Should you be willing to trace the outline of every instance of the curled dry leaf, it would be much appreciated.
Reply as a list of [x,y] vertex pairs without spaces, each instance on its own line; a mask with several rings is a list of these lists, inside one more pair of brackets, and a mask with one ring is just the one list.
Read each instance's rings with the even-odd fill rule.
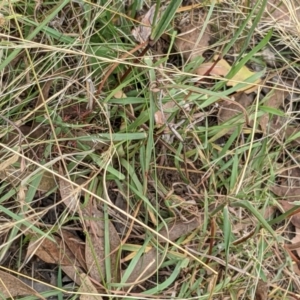
[[35,296],[39,298],[40,299],[46,299],[43,297],[33,289],[16,277],[12,275],[0,270],[0,295],[5,298],[10,298],[14,297],[27,295],[31,296]]
[[190,24],[181,28],[181,33],[176,38],[175,42],[175,46],[178,52],[181,53],[186,60],[195,58],[196,57],[202,56],[203,52],[208,49],[209,43],[211,36],[211,31],[208,25],[201,36],[201,34],[205,18],[201,18],[203,19],[196,25]]

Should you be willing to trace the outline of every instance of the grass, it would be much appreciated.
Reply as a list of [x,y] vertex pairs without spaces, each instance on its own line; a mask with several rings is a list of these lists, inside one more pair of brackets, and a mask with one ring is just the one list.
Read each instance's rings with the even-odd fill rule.
[[[40,292],[45,298],[55,295],[60,299],[64,297],[76,299],[84,295],[100,299],[266,299],[266,289],[270,299],[298,299],[299,289],[297,262],[297,251],[287,251],[286,247],[298,231],[290,222],[290,216],[298,210],[298,205],[286,213],[280,212],[279,197],[272,192],[272,187],[284,181],[283,171],[298,167],[298,137],[296,131],[288,135],[288,128],[298,128],[298,93],[297,82],[299,47],[295,34],[278,22],[274,23],[265,13],[271,1],[255,1],[254,7],[245,1],[227,0],[220,4],[215,1],[193,1],[196,7],[178,0],[156,2],[150,34],[150,43],[138,44],[131,33],[132,28],[138,28],[142,22],[134,17],[142,10],[149,12],[150,1],[50,1],[42,3],[26,0],[22,2],[4,1],[0,4],[0,108],[0,179],[0,207],[1,223],[0,270],[15,275],[15,282],[2,281],[7,288],[19,285],[18,278],[29,277],[35,284],[45,282],[49,290]],[[200,44],[207,25],[212,27],[212,39],[202,57],[186,60],[186,54],[175,47],[181,24],[195,22],[200,11],[206,14],[197,40]],[[221,123],[218,116],[220,106],[232,103],[238,92],[248,86],[254,87],[252,104]],[[231,68],[226,76],[215,78],[209,72],[203,76],[196,74],[197,66],[210,61],[215,55],[229,62]],[[280,106],[271,106],[268,101],[279,90],[286,90],[287,96]],[[254,75],[240,81],[234,77],[245,68],[253,70]],[[75,279],[68,273],[60,252],[68,256]],[[285,119],[280,128],[272,130],[270,125],[276,117]],[[269,64],[264,54],[270,48],[276,59]],[[20,299],[33,299],[38,297],[28,292],[21,293]],[[299,184],[289,172],[286,179],[291,186]],[[80,276],[88,272],[93,280],[90,285]],[[261,128],[261,119],[267,115],[267,128]],[[81,261],[74,249],[83,249]],[[52,249],[42,249],[46,239]],[[69,284],[64,283],[64,273],[69,275]],[[72,238],[67,237],[64,230],[74,234]],[[52,274],[51,281],[44,268]],[[234,82],[234,86],[227,86],[228,81]]]

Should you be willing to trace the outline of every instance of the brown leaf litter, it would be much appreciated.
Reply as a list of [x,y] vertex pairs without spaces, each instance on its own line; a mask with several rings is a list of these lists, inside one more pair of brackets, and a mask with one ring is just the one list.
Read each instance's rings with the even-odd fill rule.
[[99,293],[98,292],[94,285],[89,278],[90,277],[83,273],[80,273],[79,275],[81,279],[81,284],[78,290],[78,293],[80,293],[80,300],[101,300],[103,299],[100,295],[96,295]]
[[[247,125],[251,125],[250,124],[246,109],[248,107],[252,104],[253,100],[253,97],[243,92],[239,93],[236,93],[233,97],[231,102],[226,100],[221,102],[220,104],[220,108],[218,114],[218,124],[220,125],[236,116],[237,115],[242,113],[243,116],[239,119],[238,123],[233,124],[235,128],[237,124],[241,124],[246,123]],[[227,133],[231,133],[235,130],[234,129],[230,129]]]
[[[117,232],[110,220],[105,220],[104,213],[100,210],[92,199],[87,203],[85,207],[81,208],[78,202],[78,198],[79,188],[76,189],[70,181],[60,178],[60,193],[65,205],[73,212],[78,212],[81,217],[81,221],[84,228],[86,228],[88,235],[85,246],[85,255],[84,255],[89,275],[95,280],[100,283],[105,279],[105,260],[108,259],[105,255],[105,222],[108,222],[109,237],[110,245],[110,260],[112,275],[111,282],[118,282],[120,274],[120,270],[118,254],[118,250],[120,246],[120,240]],[[63,174],[62,168],[60,172],[62,176]]]
[[[74,185],[69,181],[71,180],[64,179],[60,177],[59,180],[59,189],[61,197],[62,200],[65,205],[70,211],[75,212],[77,211],[79,204],[79,196],[80,190],[78,187],[74,187]],[[64,174],[62,167],[60,164],[59,173],[63,178]]]
[[175,46],[178,52],[182,54],[185,60],[191,60],[202,55],[208,48],[210,39],[211,39],[211,35],[210,24],[203,31],[203,24],[205,20],[205,16],[201,17],[198,23],[194,24],[185,25],[180,28],[181,33],[177,35],[175,42]]
[[[206,76],[211,75],[213,78],[218,79],[221,77],[224,77],[230,72],[232,68],[229,64],[225,59],[219,59],[217,55],[214,59],[215,61],[210,62],[202,64],[196,69],[196,74],[202,76]],[[246,80],[255,75],[256,73],[249,70],[248,66],[242,66],[235,75],[234,74],[230,80],[226,80],[226,85],[234,87],[239,84],[248,81]],[[243,91],[248,94],[252,93],[252,92],[257,90],[257,86],[262,81],[261,77],[253,82],[245,84],[245,86],[240,88],[235,91],[239,92]],[[221,80],[225,80],[223,79],[221,78]]]
[[284,170],[278,174],[278,180],[280,180],[280,182],[276,185],[271,187],[270,190],[276,195],[280,197],[285,197],[283,198],[290,200],[288,201],[299,200],[300,190],[300,169],[296,166],[290,166],[289,168]]
[[[47,263],[62,265],[71,266],[78,266],[86,269],[85,263],[83,259],[84,247],[83,243],[76,236],[71,233],[64,230],[60,233],[62,237],[56,235],[54,236],[55,242],[47,238],[41,240],[37,240],[32,239],[28,245],[27,254],[27,258],[32,257],[33,253],[37,256],[43,261]],[[68,243],[71,247],[66,244]],[[66,235],[66,237],[63,236]]]
[[145,15],[140,18],[140,25],[135,28],[132,30],[132,34],[136,40],[142,44],[148,41],[151,34],[153,21],[154,15],[155,15],[156,5],[153,5],[148,11]]
[[265,282],[261,280],[259,280],[256,287],[255,296],[255,300],[267,300],[268,298],[268,284]]
[[[136,284],[144,281],[155,273],[163,261],[166,253],[157,249],[154,246],[151,250],[141,256],[138,261],[130,275],[127,279],[126,283]],[[173,242],[180,237],[188,234],[192,232],[196,229],[201,227],[202,222],[201,218],[194,218],[188,222],[184,222],[180,220],[171,222],[168,226],[168,228],[163,228],[159,233],[169,240]],[[160,237],[158,237],[159,242],[164,243],[167,242]]]
[[28,295],[29,296],[35,296],[40,299],[46,299],[43,297],[33,289],[29,286],[16,277],[8,273],[1,270],[0,271],[0,294],[5,298],[11,298],[15,297]]
[[[104,213],[97,208],[95,204],[90,201],[87,206],[87,207],[82,210],[82,214],[89,236],[86,242],[85,252],[85,256],[86,262],[88,269],[88,273],[92,278],[98,282],[102,282],[106,276],[105,260],[110,259],[111,271],[111,275],[110,282],[118,282],[120,277],[120,270],[118,250],[121,244],[119,236],[115,228],[110,220],[105,220]],[[105,252],[105,243],[106,239],[105,237],[106,231],[105,222],[108,222],[108,233],[110,245],[109,244],[110,252],[110,256],[111,257],[107,258]]]
[[[271,187],[270,186],[270,190],[277,196],[284,199],[278,200],[278,202],[283,210],[284,213],[294,207],[293,202],[300,200],[300,169],[296,166],[290,168],[279,173],[278,178],[278,184]],[[295,212],[291,217],[291,222],[295,227],[300,228],[300,213]]]
[[[287,89],[283,90],[279,89],[275,89],[271,91],[270,91],[268,95],[266,96],[267,100],[264,104],[266,106],[273,108],[278,109],[282,106],[283,106],[285,98],[287,97],[289,93]],[[268,128],[271,132],[269,133],[273,133],[278,129],[277,125],[276,127],[269,126],[271,120],[270,119],[270,115],[266,112],[260,119],[259,123],[263,132],[267,133]]]

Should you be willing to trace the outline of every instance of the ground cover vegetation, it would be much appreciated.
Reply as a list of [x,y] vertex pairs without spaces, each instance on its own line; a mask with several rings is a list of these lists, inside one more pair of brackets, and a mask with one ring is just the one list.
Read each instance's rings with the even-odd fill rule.
[[209,0],[203,1],[85,0],[1,0],[0,5],[0,291],[2,298],[35,299],[275,299],[300,299],[300,223],[299,112],[300,2],[296,0]]

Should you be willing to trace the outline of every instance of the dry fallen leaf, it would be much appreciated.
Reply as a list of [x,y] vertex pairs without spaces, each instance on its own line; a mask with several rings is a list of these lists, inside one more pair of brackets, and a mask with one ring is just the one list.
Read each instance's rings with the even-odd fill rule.
[[[291,244],[286,245],[288,249],[292,250],[297,252],[298,256],[300,256],[300,228],[299,226],[297,227],[296,225],[295,232],[295,236],[294,238],[290,240]],[[299,218],[300,220],[300,217]]]
[[[222,59],[220,59],[216,64],[213,62],[205,63],[200,66],[195,72],[199,75],[209,75],[217,77],[225,77],[230,71],[232,67],[230,66],[226,60]],[[244,82],[252,76],[256,74],[256,73],[251,71],[245,66],[243,66],[231,79],[226,82],[227,86],[235,86],[240,83]],[[252,92],[256,89],[257,84],[261,82],[261,79],[258,79],[252,83],[249,83],[242,88],[241,88],[236,91],[243,91],[248,94]]]
[[2,296],[2,300],[4,298],[10,298],[14,297],[27,295],[32,296],[34,295],[40,299],[46,299],[43,297],[33,289],[26,284],[24,283],[16,277],[3,271],[0,271],[0,296]]
[[255,300],[267,300],[268,298],[268,284],[265,282],[261,280],[259,280],[259,281],[256,288],[255,296]]
[[54,175],[51,172],[45,171],[42,173],[42,177],[39,184],[38,189],[39,191],[44,192],[48,192],[54,188],[58,186],[57,182]]
[[61,267],[64,273],[74,282],[79,286],[81,286],[82,282],[81,277],[78,275],[84,272],[80,267],[72,266],[68,266],[62,265]]
[[[276,135],[277,139],[282,140],[280,141],[285,141],[293,136],[299,132],[299,126],[295,126],[287,124],[288,118],[275,115],[269,122],[268,126],[268,133]],[[300,143],[300,139],[299,136],[290,140],[290,144],[293,146],[298,147]]]
[[[174,241],[180,237],[184,236],[191,232],[195,229],[201,226],[202,222],[201,218],[195,218],[192,220],[187,222],[182,220],[177,220],[168,224],[168,229],[164,228],[159,232],[162,236],[166,237],[169,241]],[[135,252],[131,252],[129,255],[122,259],[123,262],[126,261],[130,260],[136,255],[137,251]],[[167,241],[159,236],[157,240],[161,243],[165,243]],[[152,248],[150,245],[149,247],[145,247],[145,252],[143,253],[148,253]]]
[[6,21],[3,14],[1,12],[0,14],[0,27],[4,27],[4,24],[5,26]]
[[[274,89],[269,96],[269,98],[264,105],[272,108],[277,109],[282,105],[284,100],[288,94],[288,92],[284,90],[282,90]],[[260,119],[259,123],[263,132],[266,133],[267,131],[267,129],[270,123],[270,118],[268,113],[265,113]]]
[[[236,127],[237,124],[245,123],[245,121],[248,123],[247,117],[248,119],[247,113],[245,109],[251,105],[253,101],[253,97],[243,92],[235,94],[232,102],[226,101],[222,101],[224,102],[220,103],[220,107],[218,115],[218,124],[220,125],[225,122],[229,120],[238,114],[242,114],[238,121],[237,120],[238,123],[233,124],[233,127]],[[233,133],[234,129],[228,131],[228,133]],[[247,124],[250,125],[252,124]]]
[[156,5],[153,5],[145,15],[141,17],[140,24],[139,26],[132,30],[132,34],[136,40],[142,44],[148,40],[151,34],[152,29],[151,25],[152,26],[154,16],[156,8]]
[[81,284],[78,290],[78,293],[85,293],[80,295],[80,300],[94,300],[92,299],[98,300],[102,300],[103,298],[99,295],[97,295],[98,293],[97,289],[95,287],[91,281],[88,275],[82,273],[78,275],[81,277]]
[[135,283],[144,281],[148,278],[153,275],[153,273],[157,271],[157,269],[161,264],[164,257],[164,254],[160,252],[155,248],[153,248],[145,254],[141,256],[136,265],[134,269],[128,278],[126,282],[127,283],[135,284]]
[[[180,237],[181,237],[188,234],[197,228],[200,228],[203,221],[199,218],[194,218],[193,220],[186,222],[179,220],[172,222],[168,225],[168,229],[164,228],[159,232],[161,235],[167,238],[171,241],[174,241]],[[158,241],[162,243],[166,241],[160,237],[158,237]]]
[[[294,207],[293,201],[299,201],[300,191],[300,168],[296,167],[291,167],[291,168],[282,172],[278,176],[278,184],[269,188],[276,195],[285,199],[286,200],[278,200],[284,212],[288,211]],[[295,215],[291,216],[291,222],[296,228],[300,228],[300,213],[296,213]]]
[[110,220],[104,220],[104,216],[103,212],[99,210],[96,206],[90,202],[82,211],[82,214],[84,218],[86,227],[88,231],[89,237],[86,242],[85,257],[89,275],[98,282],[102,282],[105,277],[105,259],[107,259],[105,256],[105,222],[109,222],[109,230],[110,252],[111,276],[112,274],[111,282],[118,282],[120,275],[120,271],[118,249],[121,243],[117,232]]
[[[285,213],[286,212],[296,206],[292,204],[292,202],[284,200],[280,200],[278,201],[282,207]],[[291,217],[291,221],[293,225],[297,228],[300,228],[300,213],[297,213],[292,216]]]
[[200,35],[202,30],[205,19],[204,16],[197,24],[192,24],[184,26],[180,29],[181,33],[177,36],[175,42],[175,46],[178,52],[181,53],[186,60],[192,59],[199,56],[202,56],[203,52],[207,50],[211,36],[210,26],[206,27],[202,35]]
[[15,154],[14,154],[2,162],[0,164],[0,170],[3,171],[19,160],[19,155]]
[[288,170],[283,171],[285,172],[280,173],[278,179],[280,179],[279,185],[273,186],[269,189],[276,195],[292,201],[294,200],[298,200],[300,193],[300,168],[296,167],[292,167]]
[[114,98],[119,99],[127,98],[126,94],[121,90],[119,90],[114,94]]
[[53,236],[56,242],[52,242],[52,241],[46,238],[42,240],[35,241],[31,240],[28,246],[26,257],[30,257],[34,254],[40,258],[44,262],[48,263],[71,266],[81,266],[74,255],[72,251],[66,246],[61,238],[57,236]]
[[157,126],[157,127],[161,127],[165,125],[170,115],[171,114],[165,111],[171,109],[176,106],[176,105],[174,101],[170,101],[162,105],[161,109],[156,112],[155,112],[154,116],[155,122]]
[[[143,281],[152,276],[154,272],[156,272],[162,262],[165,253],[159,252],[156,248],[152,248],[151,250],[141,256],[136,265],[134,269],[128,278],[126,282],[134,284],[134,283]],[[190,233],[197,228],[201,226],[202,222],[201,217],[195,218],[191,221],[185,223],[181,221],[175,221],[168,224],[168,229],[161,229],[160,234],[167,238],[171,241],[174,241],[181,236],[186,235]],[[167,241],[159,237],[158,236],[158,240],[163,243]]]
[[58,233],[61,237],[63,241],[68,248],[73,254],[75,258],[79,263],[79,264],[84,270],[88,269],[86,267],[85,257],[84,259],[85,246],[84,242],[77,236],[68,230],[60,230]]

